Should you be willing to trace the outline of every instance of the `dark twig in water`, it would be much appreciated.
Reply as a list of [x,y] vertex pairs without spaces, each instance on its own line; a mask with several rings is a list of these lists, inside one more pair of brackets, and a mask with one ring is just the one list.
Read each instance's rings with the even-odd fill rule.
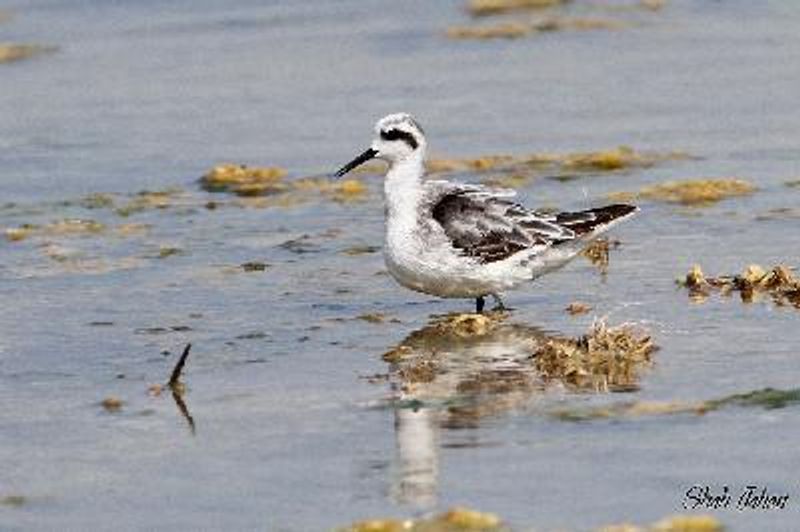
[[172,388],[172,396],[179,410],[188,423],[191,434],[195,436],[195,425],[194,421],[182,396],[176,388]]
[[180,358],[174,368],[170,378],[168,382],[168,385],[174,392],[175,388],[180,386],[180,377],[187,358],[189,354],[191,347],[191,343],[187,343],[187,344]]
[[181,356],[174,368],[168,383],[173,398],[179,410],[188,423],[192,435],[195,435],[195,424],[193,419],[183,398],[185,391],[184,385],[180,382],[180,378],[191,348],[191,343],[187,343]]

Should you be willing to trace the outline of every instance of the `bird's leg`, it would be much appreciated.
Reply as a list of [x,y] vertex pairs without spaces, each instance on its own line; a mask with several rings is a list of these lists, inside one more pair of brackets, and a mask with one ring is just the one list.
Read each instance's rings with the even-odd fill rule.
[[495,302],[495,306],[493,310],[500,311],[504,311],[509,310],[504,304],[502,300],[499,295],[498,295],[494,293],[491,294]]
[[485,300],[483,296],[480,296],[476,298],[476,313],[479,314],[483,313],[484,308],[485,304]]

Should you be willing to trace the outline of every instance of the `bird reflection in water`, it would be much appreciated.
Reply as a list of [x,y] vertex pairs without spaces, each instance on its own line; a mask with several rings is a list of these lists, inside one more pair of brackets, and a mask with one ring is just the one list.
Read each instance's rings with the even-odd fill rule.
[[507,323],[507,313],[467,314],[436,317],[425,327],[412,333],[383,357],[389,363],[390,383],[395,400],[396,472],[392,485],[392,497],[396,502],[429,509],[436,504],[439,467],[439,432],[441,428],[464,428],[477,427],[483,418],[523,406],[531,401],[544,385],[531,361],[531,355],[546,337],[540,329],[526,325]]

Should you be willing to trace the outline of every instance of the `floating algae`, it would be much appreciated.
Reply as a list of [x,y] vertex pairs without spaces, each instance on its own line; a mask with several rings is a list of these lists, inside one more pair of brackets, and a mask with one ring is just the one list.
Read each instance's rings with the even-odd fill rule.
[[242,271],[247,272],[262,272],[266,270],[269,265],[263,262],[257,261],[252,261],[246,262],[240,265]]
[[569,314],[574,316],[584,314],[590,311],[593,308],[589,305],[581,302],[574,302],[569,305],[565,309]]
[[[389,519],[378,519],[361,521],[344,528],[338,528],[336,532],[416,532],[504,532],[511,529],[496,515],[458,507],[439,515],[426,519],[413,520]],[[722,532],[725,528],[718,519],[709,515],[674,515],[660,520],[647,526],[639,526],[627,523],[600,527],[597,532]]]
[[[665,4],[667,0],[634,0],[625,4],[605,4],[591,3],[581,7],[580,12],[603,10],[605,14],[617,13],[614,18],[577,16],[558,14],[568,11],[554,9],[569,4],[571,0],[471,0],[467,6],[467,10],[474,18],[483,18],[496,15],[505,15],[507,20],[493,25],[454,26],[447,29],[446,36],[452,39],[475,39],[482,40],[503,38],[514,39],[548,32],[600,30],[618,30],[631,26],[631,21],[620,17],[619,13],[636,10],[659,11]],[[530,13],[535,13],[532,19]]]
[[534,177],[533,175],[517,174],[506,174],[508,175],[494,176],[483,179],[481,182],[485,185],[495,188],[514,189],[519,189],[525,187],[530,184]]
[[92,193],[77,199],[67,199],[54,202],[44,202],[26,206],[10,204],[0,208],[17,208],[17,215],[40,215],[52,209],[58,210],[76,208],[91,210],[109,210],[125,218],[132,214],[149,210],[163,210],[179,206],[192,208],[206,206],[207,198],[189,195],[183,190],[179,188],[168,188],[163,190],[145,190],[132,194]]
[[560,6],[568,2],[568,0],[472,0],[467,4],[467,9],[470,14],[476,17],[503,14],[516,11],[539,10]]
[[656,11],[660,10],[667,4],[667,0],[640,0],[637,5],[648,10]]
[[744,407],[759,407],[769,410],[782,408],[800,403],[800,389],[793,389],[783,390],[771,388],[765,388],[749,392],[730,395],[719,399],[706,401],[709,409],[715,409],[730,405]]
[[28,498],[26,496],[13,494],[0,497],[0,506],[12,507],[17,508],[24,506],[28,502]]
[[92,193],[82,198],[79,202],[79,205],[87,209],[97,209],[110,208],[114,206],[114,199],[112,195],[104,193]]
[[176,247],[168,246],[161,246],[158,251],[159,252],[151,257],[156,258],[163,259],[174,256],[184,255],[185,251],[180,248]]
[[358,320],[364,321],[368,323],[379,324],[383,323],[387,321],[387,317],[385,314],[378,312],[374,312],[372,313],[368,313],[362,314],[356,317],[357,321]]
[[510,21],[492,25],[470,26],[456,26],[446,29],[446,36],[451,39],[463,40],[465,39],[482,40],[502,38],[513,39],[544,33],[566,31],[617,30],[625,27],[624,23],[614,20],[599,18],[573,17],[549,17],[545,19],[534,21]]
[[157,209],[162,210],[174,207],[178,203],[178,199],[183,193],[182,189],[174,188],[164,189],[166,190],[152,191],[146,190],[136,193],[130,200],[116,208],[115,211],[119,216],[126,217],[136,213]]
[[546,381],[558,380],[576,389],[602,391],[612,390],[625,391],[638,388],[639,371],[650,364],[651,354],[657,349],[650,336],[630,323],[610,328],[602,321],[596,320],[587,334],[577,339],[567,338],[550,338],[533,353],[535,367]]
[[244,198],[269,199],[270,202],[250,203],[250,206],[266,207],[271,206],[293,206],[307,201],[311,191],[338,202],[348,202],[362,200],[368,191],[363,182],[357,179],[332,180],[324,177],[308,177],[290,180],[285,180],[286,170],[275,167],[248,167],[244,165],[224,164],[213,168],[200,179],[201,188],[209,192],[228,192]]
[[721,532],[725,529],[722,524],[716,517],[708,515],[675,515],[663,519],[648,526],[642,527],[631,524],[608,525],[600,528],[597,532]]
[[625,28],[626,24],[620,21],[603,18],[589,17],[550,17],[534,23],[535,30],[539,32],[576,31],[609,30],[617,30]]
[[487,155],[471,158],[443,158],[439,159],[435,158],[426,161],[426,172],[430,174],[456,172],[484,172],[499,169],[505,169],[517,163],[517,158],[510,155],[495,155]]
[[14,228],[8,228],[3,231],[7,239],[8,240],[14,242],[20,241],[25,239],[32,235],[39,227],[35,225],[31,224],[23,224],[18,227]]
[[[572,0],[470,0],[467,5],[467,12],[474,17],[483,17],[499,15],[506,15],[510,13],[545,11],[550,11],[554,8],[565,6]],[[667,0],[634,0],[621,5],[614,3],[609,5],[603,4],[590,4],[590,8],[618,11],[641,10],[658,11],[666,5]]]
[[535,30],[532,24],[519,22],[507,22],[489,26],[457,26],[451,27],[446,30],[446,36],[451,39],[477,39],[481,40],[502,38],[507,39],[512,39],[524,37],[532,34]]
[[615,249],[620,246],[620,241],[602,237],[595,240],[586,247],[582,252],[582,256],[589,260],[602,274],[606,274],[608,270],[611,249]]
[[573,179],[582,175],[612,172],[619,172],[634,169],[649,168],[664,162],[694,159],[695,157],[683,151],[655,152],[649,151],[638,151],[628,146],[621,145],[615,148],[604,150],[551,155],[540,155],[538,161],[534,157],[531,162],[550,162],[558,165],[560,173],[551,177],[561,180]]
[[637,193],[615,193],[609,196],[615,199],[631,198],[640,198],[699,207],[712,205],[724,199],[749,195],[756,191],[756,187],[745,180],[733,178],[720,178],[718,179],[699,179],[675,181],[670,181],[645,187]]
[[755,408],[762,408],[768,410],[778,409],[800,404],[800,389],[793,389],[783,390],[771,388],[764,388],[749,392],[729,395],[720,398],[693,402],[644,401],[622,402],[600,407],[557,409],[550,413],[552,417],[566,421],[586,421],[598,419],[613,419],[686,414],[703,415],[727,407],[733,406]]
[[23,224],[17,227],[5,229],[4,234],[9,241],[16,242],[35,237],[51,239],[102,235],[111,235],[124,238],[146,234],[150,228],[148,224],[132,223],[109,227],[102,223],[89,219],[69,218],[43,225]]
[[549,414],[554,418],[564,421],[578,422],[601,419],[633,418],[647,416],[687,414],[702,415],[709,411],[708,405],[703,402],[638,401],[632,402],[617,403],[601,407],[556,409]]
[[355,179],[347,179],[334,181],[326,178],[304,178],[295,180],[290,183],[291,188],[295,191],[304,192],[316,192],[335,201],[345,203],[363,200],[368,190],[362,181]]
[[607,11],[621,12],[640,11],[649,11],[654,12],[659,11],[667,5],[667,0],[633,0],[625,2],[613,2],[593,5],[593,7]]
[[381,251],[381,246],[365,245],[356,245],[343,249],[341,253],[348,256],[359,256],[367,254],[371,254]]
[[200,179],[201,187],[205,190],[211,192],[230,192],[243,196],[253,196],[269,194],[286,190],[286,185],[281,181],[286,174],[285,169],[274,167],[247,167],[246,165],[222,164],[213,168]]
[[651,532],[721,532],[725,529],[720,521],[713,516],[707,515],[678,515],[662,519],[650,526]]
[[491,312],[493,313],[473,314],[469,314],[455,313],[435,318],[431,324],[422,330],[426,334],[430,334],[440,336],[444,338],[451,337],[455,337],[466,338],[476,336],[484,336],[505,320],[507,315],[501,312]]
[[117,397],[113,396],[109,396],[102,400],[100,404],[107,412],[118,412],[123,407],[124,403],[122,400]]
[[[537,173],[564,180],[592,174],[623,171],[640,168],[648,168],[667,161],[693,159],[691,155],[681,151],[658,152],[650,151],[639,151],[626,145],[605,150],[559,153],[532,153],[520,155],[498,154],[487,154],[474,157],[447,158],[435,157],[428,159],[425,164],[427,175],[454,173],[502,173],[502,177],[491,176],[490,180],[508,179],[515,180],[522,184]],[[382,175],[386,170],[385,164],[378,165],[365,165],[356,169],[362,175]]]
[[5,235],[8,240],[14,242],[24,240],[30,237],[35,236],[51,237],[95,235],[104,232],[106,228],[104,224],[93,220],[76,218],[59,220],[43,226],[28,224],[24,224],[15,228],[6,228]]
[[603,151],[580,153],[567,156],[563,162],[564,166],[568,169],[577,170],[600,171],[610,171],[633,167],[649,167],[656,163],[658,159],[651,156],[649,157],[635,151],[631,148],[627,146],[620,146],[616,148]]
[[431,518],[417,520],[379,519],[361,521],[344,528],[336,529],[340,532],[464,532],[470,531],[477,532],[505,532],[509,530],[495,514],[482,512],[462,507],[456,507]]
[[760,294],[769,295],[777,306],[783,306],[788,305],[800,309],[800,278],[795,275],[789,267],[778,265],[767,271],[758,265],[750,265],[739,275],[730,276],[706,277],[699,265],[694,265],[684,278],[677,280],[679,284],[687,288],[693,300],[702,301],[709,296],[712,291],[717,291],[724,295],[728,295],[735,291],[739,293],[743,302],[750,303]]
[[800,219],[800,208],[792,207],[779,207],[770,209],[765,212],[756,215],[754,219],[758,221],[787,220],[796,219]]
[[58,47],[26,44],[0,43],[0,64],[13,62],[48,53],[55,52]]

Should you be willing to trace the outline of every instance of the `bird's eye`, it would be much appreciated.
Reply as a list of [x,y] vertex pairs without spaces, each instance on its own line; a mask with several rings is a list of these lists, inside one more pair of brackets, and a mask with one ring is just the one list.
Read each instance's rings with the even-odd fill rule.
[[415,137],[411,133],[397,129],[391,129],[387,131],[381,130],[380,133],[381,140],[389,141],[400,140],[406,143],[412,150],[418,148],[418,143]]

